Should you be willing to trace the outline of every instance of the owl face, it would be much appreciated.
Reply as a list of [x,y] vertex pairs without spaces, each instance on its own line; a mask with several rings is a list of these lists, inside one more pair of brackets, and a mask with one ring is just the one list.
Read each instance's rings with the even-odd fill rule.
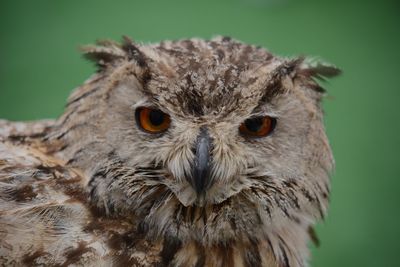
[[322,123],[322,113],[320,107],[321,89],[312,78],[319,72],[306,64],[303,59],[289,60],[275,57],[265,50],[226,38],[217,38],[210,41],[193,39],[138,47],[128,40],[121,46],[107,41],[99,47],[87,47],[87,56],[97,61],[101,71],[74,93],[70,98],[67,111],[59,121],[59,131],[51,139],[64,141],[66,148],[62,153],[68,163],[85,171],[88,178],[85,185],[93,205],[115,216],[131,214],[141,219],[153,235],[170,234],[184,238],[195,238],[210,242],[232,239],[242,235],[255,237],[263,235],[285,222],[301,223],[321,216],[325,211],[329,191],[328,174],[332,167],[333,161]]

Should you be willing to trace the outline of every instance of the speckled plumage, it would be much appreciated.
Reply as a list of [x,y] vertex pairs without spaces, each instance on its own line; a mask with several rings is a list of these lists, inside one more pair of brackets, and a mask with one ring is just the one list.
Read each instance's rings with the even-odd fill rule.
[[[324,90],[313,79],[324,76],[330,77],[338,73],[336,68],[311,62],[303,58],[287,59],[276,57],[264,49],[242,43],[226,37],[218,37],[208,41],[199,39],[168,41],[150,45],[137,45],[126,37],[122,45],[106,40],[84,48],[86,56],[97,63],[99,70],[70,96],[65,112],[58,120],[27,123],[0,122],[0,265],[69,266],[269,266],[295,267],[307,266],[308,249],[307,242],[314,237],[312,225],[326,213],[329,195],[329,174],[333,167],[333,160],[322,122],[321,99]],[[207,128],[212,140],[212,185],[202,196],[196,193],[185,178],[190,172],[194,156],[193,145],[201,129]],[[166,133],[154,135],[143,132],[136,126],[134,111],[139,106],[155,107],[170,115],[172,124]],[[271,135],[263,138],[247,138],[239,134],[238,127],[244,120],[257,114],[277,117],[277,127]]]

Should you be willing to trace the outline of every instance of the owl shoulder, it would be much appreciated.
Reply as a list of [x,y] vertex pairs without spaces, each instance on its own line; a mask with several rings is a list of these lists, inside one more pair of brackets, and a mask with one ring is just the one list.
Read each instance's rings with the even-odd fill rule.
[[[80,182],[82,178],[81,174],[64,166],[63,162],[52,156],[46,152],[46,147],[40,138],[46,134],[46,130],[52,125],[54,121],[22,122],[13,122],[1,120],[0,127],[0,263],[6,265],[37,265],[49,263],[61,263],[69,261],[68,252],[75,251],[75,256],[80,253],[85,255],[91,251],[87,248],[83,249],[85,241],[81,226],[88,219],[90,214],[87,207],[80,200],[84,194]],[[64,251],[59,257],[55,258],[55,250]]]
[[133,222],[125,218],[109,218],[90,205],[88,194],[85,189],[85,175],[79,170],[70,167],[52,153],[52,148],[44,141],[48,128],[53,126],[53,121],[44,121],[25,123],[0,120],[0,266],[19,266],[23,265],[32,266],[54,265],[67,266],[71,264],[78,266],[109,266],[115,263],[127,263],[139,266],[151,266],[158,262],[160,249],[159,245],[152,245],[140,237]]

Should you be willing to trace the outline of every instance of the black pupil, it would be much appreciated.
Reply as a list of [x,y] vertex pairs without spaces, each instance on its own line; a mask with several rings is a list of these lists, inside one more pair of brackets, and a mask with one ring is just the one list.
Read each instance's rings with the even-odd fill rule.
[[254,119],[249,119],[245,121],[245,125],[248,130],[252,132],[256,132],[260,130],[262,126],[263,122],[263,119],[261,118],[252,118]]
[[161,125],[164,121],[164,113],[158,110],[151,110],[149,114],[149,119],[151,123],[155,126],[157,126]]

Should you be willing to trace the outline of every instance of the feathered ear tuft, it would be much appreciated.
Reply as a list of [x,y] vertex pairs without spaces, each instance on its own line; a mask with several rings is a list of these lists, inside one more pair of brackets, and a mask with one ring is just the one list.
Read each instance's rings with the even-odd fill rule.
[[95,45],[88,45],[80,47],[80,49],[83,53],[84,57],[91,61],[95,62],[101,71],[109,65],[119,60],[126,58],[126,53],[121,47],[121,45],[116,42],[109,40],[98,40]]
[[302,62],[299,67],[300,71],[301,71],[305,74],[307,74],[316,78],[324,80],[324,78],[331,78],[341,74],[341,70],[332,64],[326,62],[322,60],[315,58],[304,58]]
[[81,47],[80,49],[83,53],[85,58],[96,63],[100,71],[104,69],[108,66],[113,64],[121,60],[134,60],[138,66],[143,68],[147,67],[145,55],[141,52],[137,46],[131,39],[124,35],[122,44],[109,40],[101,40],[97,41],[95,45],[89,45]]
[[137,64],[141,67],[147,67],[146,58],[142,51],[141,52],[135,43],[128,37],[127,36],[123,36],[123,39],[122,48],[126,53],[128,57],[129,60],[135,60]]
[[[321,60],[316,58],[302,58],[301,62],[297,68],[297,75],[303,76],[310,78],[315,78],[324,81],[328,78],[331,78],[339,75],[342,73],[341,70],[334,65]],[[315,81],[309,84],[310,87],[320,92],[325,92],[324,88],[323,88]]]

